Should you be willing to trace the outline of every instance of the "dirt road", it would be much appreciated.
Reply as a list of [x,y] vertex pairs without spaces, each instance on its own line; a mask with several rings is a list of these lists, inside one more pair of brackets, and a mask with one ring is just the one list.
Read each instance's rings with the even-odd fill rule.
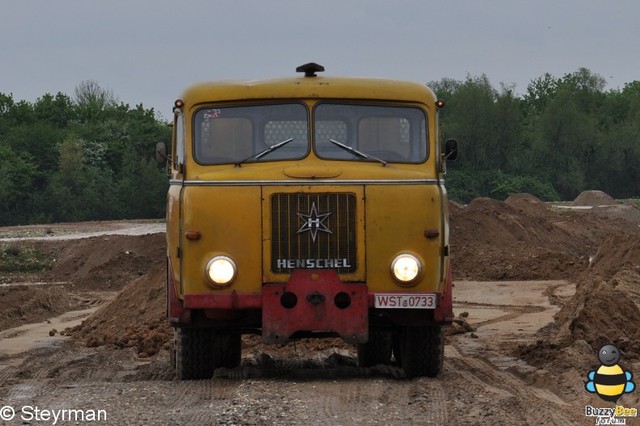
[[[110,347],[87,348],[70,338],[48,338],[48,332],[54,325],[63,329],[62,321],[77,321],[77,315],[65,315],[48,323],[5,330],[1,335],[0,402],[17,410],[24,406],[53,410],[72,408],[82,410],[106,410],[108,423],[116,424],[385,424],[580,424],[585,406],[564,396],[555,379],[515,358],[511,352],[514,344],[532,343],[537,330],[551,321],[560,308],[549,301],[569,298],[575,290],[574,285],[560,281],[543,282],[456,282],[455,312],[467,312],[466,322],[476,331],[449,336],[445,351],[445,370],[438,379],[404,380],[400,369],[392,366],[357,369],[355,350],[337,341],[304,341],[282,348],[264,346],[252,338],[245,341],[245,352],[241,368],[230,371],[219,371],[211,381],[174,382],[167,352],[162,350],[154,359],[139,358],[133,349],[115,350]],[[569,388],[568,394],[580,393]],[[18,412],[17,419],[26,414]]]

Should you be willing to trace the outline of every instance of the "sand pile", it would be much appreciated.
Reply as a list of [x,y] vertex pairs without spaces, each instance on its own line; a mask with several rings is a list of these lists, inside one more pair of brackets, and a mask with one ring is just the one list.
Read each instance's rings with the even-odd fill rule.
[[623,221],[614,221],[580,211],[556,210],[550,208],[534,196],[527,194],[517,194],[503,202],[486,198],[475,199],[466,206],[450,206],[452,255],[454,279],[503,280],[569,279],[588,269],[589,258],[594,256],[599,246],[607,235],[622,233],[640,234],[640,228],[631,226]]
[[83,341],[90,347],[112,344],[119,348],[134,347],[140,356],[151,356],[157,353],[163,347],[167,350],[173,331],[169,326],[166,317],[166,304],[165,293],[166,273],[163,266],[155,265],[146,275],[138,278],[122,289],[117,298],[101,308],[80,325],[71,330],[73,336]]
[[550,267],[542,265],[552,259],[543,247],[554,238],[552,225],[540,213],[536,204],[535,214],[527,214],[528,210],[517,208],[500,201],[487,198],[480,198],[474,200],[464,208],[450,209],[451,227],[452,260],[454,279],[477,279],[481,280],[510,279],[543,279],[562,265],[568,265],[577,257],[581,268],[586,266],[586,260],[576,256],[568,258],[553,260],[555,264]]
[[589,269],[593,273],[603,277],[610,277],[614,275],[618,272],[625,269],[633,271],[640,272],[640,238],[634,234],[628,234],[626,235],[612,235],[606,238],[593,258]]
[[54,254],[56,261],[52,270],[47,273],[44,279],[48,281],[64,281],[73,283],[75,289],[90,290],[118,290],[130,282],[136,277],[145,275],[153,265],[164,265],[166,254],[165,234],[150,234],[139,236],[121,236],[115,235],[82,239],[68,242],[41,243],[50,246],[49,250],[55,250]]
[[596,190],[586,190],[581,193],[572,203],[573,206],[595,206],[612,205],[616,203],[614,199],[610,196],[602,191]]
[[[556,316],[555,322],[542,333],[540,343],[531,347],[521,348],[521,354],[534,365],[561,366],[558,361],[566,358],[568,352],[573,354],[568,358],[576,368],[582,362],[585,368],[594,363],[593,356],[603,344],[614,343],[624,351],[626,359],[640,359],[640,310],[637,306],[640,302],[640,239],[634,235],[616,235],[606,239],[593,259],[590,268],[577,279],[576,293]],[[576,357],[577,352],[583,355]]]
[[99,346],[105,344],[112,344],[118,347],[135,347],[141,356],[152,356],[164,345],[166,346],[172,333],[167,325],[165,313],[166,255],[166,243],[164,234],[150,234],[141,236],[123,236],[115,235],[90,238],[69,242],[59,243],[57,258],[54,268],[48,273],[48,279],[71,282],[73,291],[98,290],[114,291],[121,290],[116,298],[101,308],[80,325],[69,331],[75,337],[85,342],[89,346]]
[[77,306],[77,301],[72,299],[63,286],[55,285],[50,286],[42,286],[32,287],[22,286],[0,287],[0,326],[0,330],[16,327],[23,324],[43,321],[56,316],[73,309]]

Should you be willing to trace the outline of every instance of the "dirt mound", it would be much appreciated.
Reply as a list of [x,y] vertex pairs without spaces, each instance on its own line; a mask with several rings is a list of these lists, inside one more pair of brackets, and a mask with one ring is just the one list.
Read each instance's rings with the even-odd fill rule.
[[450,213],[453,212],[458,212],[465,208],[465,205],[459,203],[451,200],[449,200],[448,205],[448,209]]
[[173,333],[167,322],[165,308],[166,301],[165,294],[166,273],[163,266],[156,265],[151,268],[146,275],[138,278],[126,286],[113,301],[102,307],[95,314],[69,332],[75,337],[83,341],[90,347],[112,344],[120,348],[129,347],[136,348],[140,356],[151,356],[157,353],[163,347],[167,349]]
[[[547,327],[540,335],[540,340],[534,345],[518,349],[517,355],[525,359],[528,363],[554,371],[561,371],[566,368],[586,369],[594,364],[598,349],[606,344],[613,343],[624,352],[626,360],[636,360],[640,358],[640,310],[630,297],[627,287],[640,285],[640,274],[632,273],[617,276],[608,281],[602,281],[597,278],[585,276],[578,284],[576,295],[561,310],[557,315],[554,323]],[[635,299],[638,299],[637,289]]]
[[450,210],[451,228],[452,262],[455,279],[501,280],[568,279],[588,269],[590,257],[594,256],[600,243],[607,235],[628,232],[640,236],[640,228],[635,229],[624,222],[612,221],[582,212],[552,210],[533,196],[526,194],[518,194],[504,202],[486,198],[475,199],[465,207]]
[[48,243],[44,242],[38,243],[56,250],[55,256],[56,260],[52,270],[46,274],[44,279],[50,281],[63,281],[72,283],[75,289],[108,290],[119,290],[134,279],[147,273],[150,268],[159,265],[164,265],[166,254],[166,244],[164,234],[159,233],[139,236],[103,236],[71,241]]
[[6,329],[19,326],[23,324],[43,321],[73,309],[77,306],[76,301],[71,298],[66,290],[63,286],[54,285],[52,286],[42,286],[34,287],[22,286],[0,287],[0,321],[0,330]]
[[[582,354],[595,353],[603,344],[614,343],[625,352],[625,358],[631,360],[640,358],[640,310],[637,305],[640,301],[640,243],[637,236],[619,235],[607,238],[594,258],[588,272],[581,275],[577,282],[576,292],[572,299],[564,305],[555,318],[555,323],[545,330],[543,339],[535,345],[521,350],[521,355],[535,365],[551,366],[568,352],[586,346],[588,350],[579,350]],[[584,362],[593,364],[593,357],[581,357]]]
[[590,271],[604,277],[608,277],[612,276],[617,272],[624,269],[640,272],[640,238],[636,235],[612,235],[605,239],[592,260],[590,267]]
[[43,253],[55,258],[54,267],[37,279],[47,282],[63,282],[58,286],[37,286],[33,285],[8,288],[0,291],[0,303],[7,307],[0,312],[0,329],[14,327],[23,323],[44,320],[72,309],[76,294],[85,294],[94,290],[109,291],[121,291],[113,301],[102,307],[79,326],[68,331],[89,346],[113,344],[119,347],[134,347],[142,357],[156,354],[160,348],[168,345],[172,332],[167,324],[165,312],[165,269],[166,249],[165,234],[158,233],[139,236],[129,236],[113,235],[66,241],[26,241],[22,244],[34,244]]
[[608,342],[625,342],[631,339],[637,340],[640,322],[640,309],[629,300],[625,291],[616,288],[618,283],[614,280],[600,281],[596,278],[591,277],[580,283],[575,297],[558,315],[557,319],[559,330],[557,338],[560,343],[566,346],[565,339],[569,339],[569,344],[576,340],[584,340],[595,350]]
[[531,194],[523,193],[515,194],[510,196],[505,200],[505,204],[521,211],[525,211],[529,214],[546,215],[549,211],[547,205],[542,201],[538,198]]
[[610,196],[602,191],[596,190],[588,190],[582,192],[572,203],[573,206],[595,206],[610,205],[615,204],[615,200]]
[[638,206],[631,204],[618,204],[612,205],[596,206],[592,208],[592,213],[605,219],[615,221],[624,220],[629,222],[629,226],[640,226],[640,209]]
[[[504,202],[487,198],[473,199],[466,207],[450,212],[451,230],[452,259],[454,278],[481,279],[543,279],[558,268],[571,262],[575,263],[574,257],[562,259],[556,255],[557,263],[550,268],[541,267],[544,259],[553,259],[548,254],[550,248],[544,248],[559,237],[553,235],[553,226],[537,213],[529,214],[527,209],[517,208]],[[586,266],[586,261],[582,260],[582,266]]]

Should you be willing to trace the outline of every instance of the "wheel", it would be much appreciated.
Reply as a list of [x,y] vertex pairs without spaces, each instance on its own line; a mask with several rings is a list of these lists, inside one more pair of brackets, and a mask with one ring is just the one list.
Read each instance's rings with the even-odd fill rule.
[[171,361],[175,368],[178,380],[207,379],[212,377],[215,369],[220,367],[235,368],[241,363],[241,334],[218,334],[215,330],[202,328],[180,328],[175,331],[173,357]]
[[213,330],[196,328],[180,328],[176,329],[175,350],[176,375],[178,380],[207,379],[212,377],[215,368],[213,352],[214,346],[214,334]]
[[241,361],[241,334],[219,334],[215,336],[215,344],[214,348],[215,352],[214,365],[215,368],[221,367],[230,368],[235,368],[239,366]]
[[174,329],[171,348],[170,349],[170,364],[171,366],[175,371],[177,363],[176,358],[177,358],[176,354],[177,350],[177,331],[178,330]]
[[393,331],[392,338],[392,348],[393,356],[397,364],[401,366],[401,328],[396,327]]
[[407,377],[434,377],[438,375],[442,369],[444,358],[444,334],[442,326],[423,326],[419,327],[402,327],[400,337],[400,364],[404,371]]
[[391,331],[385,330],[378,330],[370,329],[368,343],[357,345],[358,363],[359,367],[369,367],[380,364],[389,364],[391,359],[392,351],[392,340]]

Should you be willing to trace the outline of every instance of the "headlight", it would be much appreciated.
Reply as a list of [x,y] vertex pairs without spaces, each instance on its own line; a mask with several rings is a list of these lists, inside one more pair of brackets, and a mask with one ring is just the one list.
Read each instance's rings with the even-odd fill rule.
[[391,265],[391,271],[394,277],[401,283],[408,284],[415,280],[420,275],[421,269],[421,264],[417,257],[410,254],[401,254],[394,259]]
[[225,287],[231,284],[236,274],[236,266],[232,259],[225,256],[216,256],[209,261],[206,267],[205,273],[209,281],[215,286],[220,286]]

